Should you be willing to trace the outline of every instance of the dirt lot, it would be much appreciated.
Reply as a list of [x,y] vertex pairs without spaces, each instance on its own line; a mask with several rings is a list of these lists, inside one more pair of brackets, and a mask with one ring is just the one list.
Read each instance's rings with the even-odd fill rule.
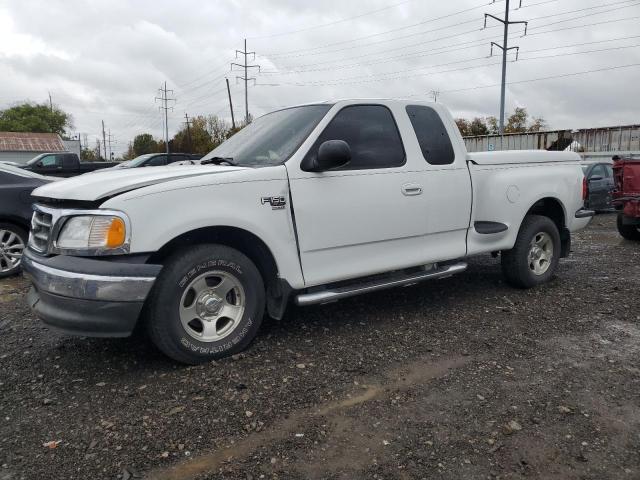
[[28,285],[22,278],[0,281],[0,479],[273,479],[406,479],[517,478],[574,479],[640,479],[640,245],[620,240],[612,216],[599,216],[589,228],[575,237],[572,257],[563,261],[557,278],[545,287],[522,292],[503,285],[498,260],[489,257],[473,260],[467,273],[454,278],[370,295],[331,305],[291,310],[284,321],[267,323],[255,343],[242,355],[212,364],[187,368],[173,364],[141,341],[79,339],[50,332],[32,317],[23,300]]

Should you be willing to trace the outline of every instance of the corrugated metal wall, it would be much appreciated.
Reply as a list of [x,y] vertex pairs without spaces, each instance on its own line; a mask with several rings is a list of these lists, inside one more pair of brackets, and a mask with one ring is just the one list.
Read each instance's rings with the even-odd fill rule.
[[612,127],[574,130],[559,130],[533,133],[496,135],[464,137],[465,144],[469,152],[511,150],[541,149],[550,150],[570,150],[580,152],[640,152],[640,125],[628,125]]

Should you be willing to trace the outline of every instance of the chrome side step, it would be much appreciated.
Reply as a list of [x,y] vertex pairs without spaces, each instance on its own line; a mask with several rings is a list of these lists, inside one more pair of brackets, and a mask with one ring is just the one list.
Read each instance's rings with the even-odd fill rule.
[[407,286],[415,284],[422,281],[449,277],[455,274],[466,270],[468,264],[460,262],[432,270],[401,276],[390,277],[383,279],[374,280],[347,286],[328,289],[310,293],[305,293],[297,295],[295,299],[297,305],[302,306],[334,302],[340,299],[384,289],[401,286]]

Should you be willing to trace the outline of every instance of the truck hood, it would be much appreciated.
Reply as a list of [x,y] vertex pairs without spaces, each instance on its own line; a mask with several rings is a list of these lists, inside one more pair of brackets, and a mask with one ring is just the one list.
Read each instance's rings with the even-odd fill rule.
[[94,201],[114,196],[118,194],[161,183],[197,176],[222,175],[241,170],[247,170],[247,167],[208,165],[204,166],[195,165],[193,166],[175,166],[123,169],[107,169],[85,174],[42,186],[38,188],[31,194],[35,197],[68,200]]

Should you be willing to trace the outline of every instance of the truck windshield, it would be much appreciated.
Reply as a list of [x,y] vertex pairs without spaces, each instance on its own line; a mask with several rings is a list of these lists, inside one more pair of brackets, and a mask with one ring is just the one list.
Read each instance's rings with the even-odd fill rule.
[[137,157],[130,161],[127,165],[129,167],[136,167],[140,165],[155,154],[145,154]]
[[205,160],[216,157],[230,159],[234,165],[247,166],[265,166],[281,164],[291,157],[332,106],[328,104],[295,107],[281,110],[267,114],[257,119],[221,144],[201,159]]

